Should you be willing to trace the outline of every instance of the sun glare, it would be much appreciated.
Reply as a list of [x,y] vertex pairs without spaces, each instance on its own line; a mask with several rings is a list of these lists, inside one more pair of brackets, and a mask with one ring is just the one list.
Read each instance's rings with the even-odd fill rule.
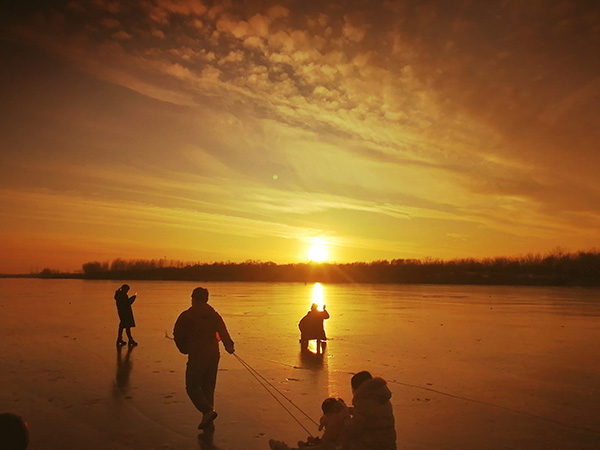
[[313,288],[312,303],[317,304],[319,309],[319,310],[323,311],[324,300],[324,296],[323,287],[320,283],[316,282]]
[[327,260],[329,255],[328,256],[328,251],[326,245],[322,243],[315,243],[310,246],[308,253],[308,260],[316,262],[322,262]]

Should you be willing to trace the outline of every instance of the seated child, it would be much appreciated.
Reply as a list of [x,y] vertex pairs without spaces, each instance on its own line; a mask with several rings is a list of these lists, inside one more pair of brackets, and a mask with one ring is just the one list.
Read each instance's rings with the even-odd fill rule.
[[[335,449],[337,444],[341,442],[342,433],[346,425],[350,419],[350,414],[348,408],[342,399],[328,398],[323,401],[322,406],[323,415],[320,419],[319,431],[324,430],[322,437],[308,437],[306,442],[298,441],[298,448],[305,448],[309,447],[313,450],[322,450]],[[281,441],[270,440],[269,443],[271,450],[294,450]]]

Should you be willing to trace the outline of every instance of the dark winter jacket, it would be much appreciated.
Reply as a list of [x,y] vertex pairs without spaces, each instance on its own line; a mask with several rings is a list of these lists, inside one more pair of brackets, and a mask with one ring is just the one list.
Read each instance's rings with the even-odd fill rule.
[[338,443],[342,441],[343,437],[343,433],[350,419],[350,413],[348,408],[342,399],[338,399],[338,402],[343,406],[340,410],[336,412],[324,414],[320,419],[319,430],[325,429],[320,441],[324,443]]
[[323,322],[330,317],[328,312],[326,310],[322,311],[315,310],[317,311],[310,310],[300,321],[298,325],[301,332],[301,339],[304,340],[318,339],[322,340],[326,340],[326,334],[325,334]]
[[120,289],[118,289],[115,293],[114,297],[120,321],[120,327],[125,328],[135,327],[135,322],[131,304],[135,301],[136,295],[129,297],[126,292],[125,292]]
[[353,399],[354,408],[352,417],[345,431],[344,450],[396,450],[396,438],[395,423],[391,401],[391,393],[384,379],[377,377],[366,381],[355,391]]
[[175,342],[180,352],[189,355],[189,361],[205,361],[209,359],[219,359],[219,349],[217,333],[229,353],[233,353],[234,349],[234,343],[230,336],[222,318],[212,307],[207,304],[198,304],[181,313],[174,326],[174,336]]

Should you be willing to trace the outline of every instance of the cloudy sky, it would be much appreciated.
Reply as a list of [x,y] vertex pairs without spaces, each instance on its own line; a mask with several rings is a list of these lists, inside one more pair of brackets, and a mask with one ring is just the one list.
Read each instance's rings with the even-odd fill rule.
[[162,258],[204,262],[258,260],[282,263],[306,261],[309,244],[318,238],[327,244],[331,261],[341,262],[402,258],[512,256],[563,249],[573,251],[598,248],[600,233],[600,3],[593,1],[502,0],[478,1],[325,1],[90,0],[16,2],[0,11],[0,114],[0,272],[26,272],[46,267],[76,271],[84,261],[143,258]]

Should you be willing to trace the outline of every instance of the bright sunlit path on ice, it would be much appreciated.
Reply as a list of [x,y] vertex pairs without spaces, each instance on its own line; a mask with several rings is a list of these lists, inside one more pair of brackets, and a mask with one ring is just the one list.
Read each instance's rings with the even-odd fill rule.
[[317,304],[319,309],[319,310],[323,311],[324,299],[324,292],[323,287],[320,283],[316,282],[313,289],[312,299],[312,303]]

